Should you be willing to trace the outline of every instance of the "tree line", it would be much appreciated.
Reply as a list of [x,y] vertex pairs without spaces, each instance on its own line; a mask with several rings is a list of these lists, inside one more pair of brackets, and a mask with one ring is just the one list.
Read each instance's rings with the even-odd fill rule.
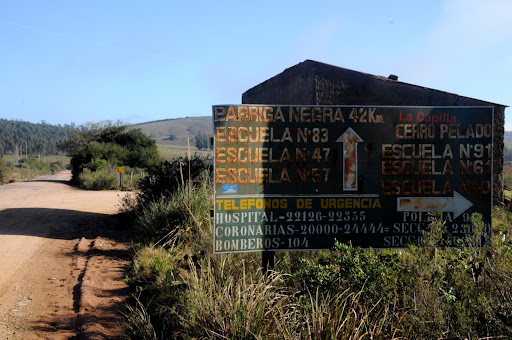
[[44,121],[40,123],[32,123],[23,121],[15,120],[0,119],[0,158],[4,155],[54,155],[62,152],[61,145],[68,136],[71,130],[75,129],[75,125],[66,125],[62,126],[49,124]]

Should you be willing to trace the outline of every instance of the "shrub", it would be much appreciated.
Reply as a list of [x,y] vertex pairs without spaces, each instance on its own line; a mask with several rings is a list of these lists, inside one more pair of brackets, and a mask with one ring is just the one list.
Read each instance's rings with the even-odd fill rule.
[[80,188],[88,190],[111,190],[117,188],[117,178],[115,172],[111,169],[105,169],[101,171],[96,171],[94,172],[88,169],[84,169],[78,178],[78,184]]
[[340,287],[349,288],[353,291],[359,292],[364,289],[365,295],[375,292],[378,297],[381,297],[388,286],[388,280],[397,275],[400,269],[398,265],[399,253],[394,253],[387,255],[383,255],[372,249],[367,249],[355,248],[348,244],[343,244],[336,241],[334,250],[321,252],[316,258],[301,261],[301,266],[293,275],[298,286],[303,290],[313,291],[320,290],[326,292],[333,292],[338,291]]
[[146,168],[153,165],[161,163],[162,160],[158,153],[155,141],[146,136],[139,130],[127,130],[126,126],[114,126],[108,124],[105,126],[84,127],[81,132],[75,132],[66,143],[68,151],[70,151],[72,155],[71,161],[73,180],[78,180],[79,175],[86,169],[93,171],[100,171],[107,167],[122,166],[126,166],[134,168]]
[[176,158],[171,161],[166,161],[157,165],[153,165],[147,169],[147,176],[139,182],[140,193],[138,196],[139,203],[147,203],[153,201],[157,201],[162,197],[174,193],[180,186],[184,186],[189,180],[196,184],[200,182],[198,178],[202,173],[206,171],[209,177],[212,178],[213,168],[213,160],[209,157],[205,157],[195,154],[189,159],[186,157],[180,157]]
[[28,163],[22,162],[21,161],[16,164],[16,166],[17,168],[22,169],[30,169],[30,165]]
[[171,285],[176,275],[177,265],[177,259],[171,255],[171,253],[161,246],[148,245],[137,250],[133,259],[133,266],[130,281],[139,285],[144,285],[146,289],[157,290]]
[[90,162],[83,164],[83,170],[89,170],[89,172],[95,172],[99,171],[104,170],[107,166],[106,162],[100,159],[101,160],[98,160],[94,159],[96,160],[91,160]]
[[198,183],[202,184],[201,186],[190,183],[185,186],[178,187],[173,194],[168,193],[168,196],[160,196],[158,200],[153,200],[141,203],[134,222],[135,231],[139,236],[143,237],[147,240],[164,244],[172,244],[186,242],[192,244],[196,241],[195,248],[210,247],[212,241],[211,234],[212,222],[210,216],[210,210],[213,204],[213,189],[207,173],[203,172],[198,178]]
[[52,173],[58,172],[64,169],[64,166],[61,161],[53,161],[55,162],[51,162],[49,166]]
[[41,171],[49,172],[49,168],[47,164],[38,160],[39,159],[33,158],[24,158],[19,161],[19,165],[21,165],[20,167],[26,168],[30,168]]
[[[423,338],[476,338],[500,336],[507,338],[512,335],[511,320],[503,315],[512,315],[511,299],[502,293],[510,290],[510,283],[503,285],[503,282],[511,278],[512,270],[511,262],[505,263],[499,254],[505,254],[507,261],[511,260],[510,248],[506,250],[496,237],[493,242],[479,247],[484,226],[477,214],[471,218],[476,232],[460,242],[459,247],[447,249],[435,246],[435,238],[431,238],[427,245],[412,248],[403,258],[408,272],[402,278],[406,283],[407,294],[402,296],[404,306],[410,309],[403,321],[410,324],[413,335]],[[440,240],[444,224],[435,221],[431,226],[430,234],[436,234]]]
[[[505,209],[494,209],[494,234],[492,243],[482,243],[483,224],[477,214],[471,218],[475,233],[462,240],[456,248],[445,248],[441,240],[448,237],[444,223],[434,219],[422,236],[421,244],[398,250],[362,249],[339,243],[332,250],[316,252],[285,252],[278,254],[277,271],[265,277],[260,271],[260,255],[256,253],[212,255],[212,220],[209,215],[212,204],[212,184],[210,168],[201,161],[188,163],[191,174],[189,178],[186,158],[155,169],[153,183],[146,177],[143,191],[138,197],[135,225],[139,233],[141,243],[152,242],[149,246],[137,251],[129,278],[140,294],[134,308],[134,325],[161,339],[175,338],[298,339],[407,339],[512,338],[512,215]],[[195,169],[207,169],[200,175],[194,175]]]

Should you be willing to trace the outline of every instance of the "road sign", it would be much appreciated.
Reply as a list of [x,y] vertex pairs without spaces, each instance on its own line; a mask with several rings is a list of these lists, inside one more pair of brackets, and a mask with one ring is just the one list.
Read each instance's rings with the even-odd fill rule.
[[116,168],[116,172],[117,174],[121,174],[125,173],[125,167],[121,166],[117,166]]
[[418,243],[431,218],[429,212],[440,212],[449,233],[445,241],[448,246],[456,245],[459,239],[472,232],[471,214],[481,212],[488,234],[491,230],[492,193],[492,136],[493,107],[390,107],[368,106],[288,106],[230,105],[213,107],[215,138],[215,175],[214,252],[224,252],[294,250],[312,250],[332,248],[335,239],[361,247],[394,248]]

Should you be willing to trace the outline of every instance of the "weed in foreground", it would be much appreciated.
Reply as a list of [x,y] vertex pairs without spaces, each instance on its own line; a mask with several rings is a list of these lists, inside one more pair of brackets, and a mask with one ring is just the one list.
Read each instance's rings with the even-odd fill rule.
[[126,320],[130,320],[124,326],[125,333],[132,339],[147,340],[156,340],[157,336],[152,324],[150,316],[145,306],[137,297],[133,297],[135,302],[134,305],[127,305],[127,311],[124,315]]
[[443,222],[436,220],[424,231],[422,244],[398,251],[388,250],[359,249],[340,243],[331,251],[279,255],[278,271],[266,278],[259,273],[259,254],[234,254],[212,255],[212,223],[208,213],[211,207],[211,182],[206,180],[189,187],[184,186],[164,200],[156,200],[155,204],[168,206],[160,216],[168,218],[178,211],[180,224],[172,225],[170,230],[157,230],[163,225],[160,219],[149,217],[144,230],[147,242],[160,242],[150,250],[138,252],[133,262],[146,263],[130,274],[141,293],[140,300],[159,339],[388,339],[512,338],[512,217],[505,209],[496,209],[494,213],[494,234],[492,242],[482,242],[483,226],[476,214],[472,220],[475,232],[460,243],[458,248],[444,248],[440,238],[447,237]]

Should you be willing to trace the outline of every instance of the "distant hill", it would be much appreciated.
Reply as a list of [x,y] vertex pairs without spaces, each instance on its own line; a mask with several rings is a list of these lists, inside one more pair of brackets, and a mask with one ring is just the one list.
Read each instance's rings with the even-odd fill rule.
[[190,117],[164,120],[154,121],[132,125],[130,127],[137,129],[139,129],[153,139],[159,144],[181,146],[187,146],[187,136],[190,140],[190,145],[195,146],[195,136],[197,132],[204,132],[209,136],[213,136],[213,129],[212,116],[200,116],[198,117]]
[[504,136],[505,147],[512,148],[512,131],[505,131]]
[[[150,137],[156,140],[157,144],[181,146],[187,146],[187,135],[190,139],[191,146],[195,146],[195,134],[199,131],[205,132],[208,136],[213,135],[213,124],[211,116],[199,116],[197,117],[191,117],[172,119],[153,121],[132,125],[130,126],[133,128],[140,129]],[[512,148],[512,131],[505,131],[504,136],[505,144],[508,148]],[[171,135],[174,135],[174,140],[169,139]]]
[[190,143],[190,151],[192,154],[197,153],[204,156],[212,156],[213,152],[204,150],[197,150],[196,145],[195,137],[198,132],[204,133],[208,136],[213,136],[213,127],[212,116],[200,116],[198,117],[191,117],[154,121],[131,125],[130,128],[139,129],[150,137],[156,141],[159,150],[162,156],[167,159],[171,159],[177,156],[185,156],[189,152],[187,138]]

